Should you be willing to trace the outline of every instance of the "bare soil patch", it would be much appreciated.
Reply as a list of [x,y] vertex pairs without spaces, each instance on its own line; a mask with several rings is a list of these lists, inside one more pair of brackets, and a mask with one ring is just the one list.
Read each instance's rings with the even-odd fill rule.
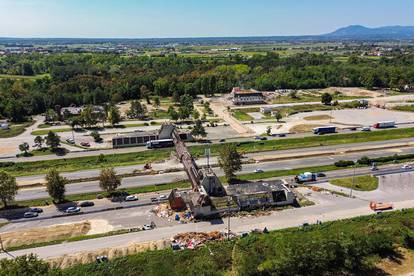
[[334,119],[331,116],[327,115],[316,115],[312,116],[305,117],[302,119],[309,121],[316,121],[327,120]]

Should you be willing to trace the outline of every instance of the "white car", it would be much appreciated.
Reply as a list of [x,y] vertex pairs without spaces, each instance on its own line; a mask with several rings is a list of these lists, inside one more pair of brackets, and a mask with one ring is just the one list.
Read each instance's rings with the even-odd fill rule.
[[406,170],[411,170],[412,168],[412,166],[407,164],[404,165],[400,168]]
[[254,173],[262,173],[265,171],[262,169],[259,168],[255,169]]
[[37,217],[38,215],[38,213],[36,212],[25,212],[24,214],[24,218],[30,218]]
[[125,197],[125,201],[137,201],[138,199],[138,197],[134,195],[130,195]]
[[73,138],[69,138],[65,141],[68,142],[70,144],[75,144],[75,142]]
[[169,198],[165,195],[161,195],[157,198],[160,200],[166,200]]
[[77,213],[81,211],[81,208],[77,207],[70,207],[66,209],[65,212],[68,213]]
[[145,224],[142,228],[142,230],[146,230],[145,231],[149,230],[153,230],[155,228],[155,224],[153,222],[150,224]]
[[371,131],[371,127],[367,126],[364,127],[360,130],[365,131]]

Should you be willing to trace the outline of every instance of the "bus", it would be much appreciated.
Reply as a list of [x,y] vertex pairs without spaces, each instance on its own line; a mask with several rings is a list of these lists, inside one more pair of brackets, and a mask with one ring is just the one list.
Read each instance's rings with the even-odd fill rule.
[[166,139],[162,140],[156,140],[148,141],[146,146],[147,146],[148,149],[163,148],[174,147],[174,144],[173,139]]
[[318,127],[313,129],[313,133],[319,135],[332,133],[336,133],[336,127],[334,126],[328,126],[326,127]]

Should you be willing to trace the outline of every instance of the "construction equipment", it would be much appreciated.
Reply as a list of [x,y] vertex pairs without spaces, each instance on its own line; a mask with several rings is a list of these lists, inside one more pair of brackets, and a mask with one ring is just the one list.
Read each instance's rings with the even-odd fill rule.
[[374,211],[382,211],[389,210],[393,209],[393,204],[391,203],[378,203],[373,201],[371,202],[370,203],[370,208]]

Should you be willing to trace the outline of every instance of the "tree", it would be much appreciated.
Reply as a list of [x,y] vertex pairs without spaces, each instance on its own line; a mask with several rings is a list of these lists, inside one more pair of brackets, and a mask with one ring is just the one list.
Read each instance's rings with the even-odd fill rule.
[[52,131],[49,131],[47,136],[46,139],[46,145],[48,145],[53,151],[57,149],[60,145],[60,138],[57,134]]
[[330,105],[333,99],[332,95],[329,93],[323,93],[321,97],[321,102],[325,105]]
[[26,142],[23,143],[19,145],[19,150],[24,153],[24,154],[26,157],[30,148],[29,144]]
[[175,110],[173,106],[170,106],[168,109],[168,113],[172,120],[177,121],[179,119],[179,115],[177,111]]
[[92,106],[87,106],[82,110],[81,115],[80,115],[84,123],[88,128],[97,124],[97,121],[96,114],[94,114],[94,111]]
[[121,118],[120,113],[117,107],[115,106],[111,106],[108,108],[107,117],[107,121],[113,126],[121,121]]
[[201,120],[197,120],[195,125],[191,132],[191,133],[193,136],[197,136],[206,137],[207,135],[207,134]]
[[14,200],[14,199],[17,194],[18,188],[15,177],[14,177],[7,173],[3,171],[0,171],[0,200],[2,201],[5,208],[7,207],[7,203]]
[[192,114],[193,119],[198,120],[200,118],[200,114],[195,108]]
[[235,145],[233,144],[225,144],[219,153],[219,165],[224,172],[225,176],[226,179],[228,183],[232,183],[234,180],[235,176],[235,172],[240,171],[241,171],[242,167],[242,160],[241,162],[242,155],[238,153]]
[[66,178],[60,176],[56,169],[50,169],[47,174],[45,178],[46,180],[46,188],[48,192],[48,194],[52,197],[54,201],[58,203],[63,201],[64,200],[65,190],[65,186],[68,182]]
[[272,127],[270,126],[268,126],[266,130],[266,134],[269,136],[273,135],[272,134]]
[[131,102],[131,106],[127,113],[127,114],[129,118],[141,119],[145,118],[146,114],[147,111],[145,106],[140,103],[140,101],[136,100],[135,100]]
[[99,184],[101,189],[110,193],[113,193],[121,184],[121,180],[116,174],[114,168],[106,168],[101,171],[99,179]]
[[161,97],[157,96],[155,97],[154,98],[154,106],[155,108],[159,108],[161,104],[160,102],[160,98]]
[[103,139],[98,132],[99,131],[92,131],[90,135],[92,136],[90,137],[93,137],[95,142],[97,143],[101,143],[103,140]]
[[281,112],[276,112],[275,117],[278,123],[282,118],[282,116]]
[[186,94],[185,94],[180,97],[180,103],[179,112],[178,112],[181,119],[185,119],[189,117],[193,111],[194,109],[193,103],[193,99],[190,95]]
[[46,122],[53,122],[58,121],[59,117],[56,111],[52,109],[48,109],[45,116],[46,118],[45,117]]
[[43,145],[44,140],[43,137],[39,136],[36,136],[34,139],[35,146],[39,149],[41,149]]
[[4,259],[0,260],[0,275],[20,275],[24,276],[35,275],[49,275],[51,269],[49,264],[44,261],[39,259],[35,254],[19,256],[14,259]]
[[141,97],[145,99],[146,99],[147,104],[151,104],[150,98],[149,95],[150,97],[150,92],[146,85],[142,85],[140,88]]

